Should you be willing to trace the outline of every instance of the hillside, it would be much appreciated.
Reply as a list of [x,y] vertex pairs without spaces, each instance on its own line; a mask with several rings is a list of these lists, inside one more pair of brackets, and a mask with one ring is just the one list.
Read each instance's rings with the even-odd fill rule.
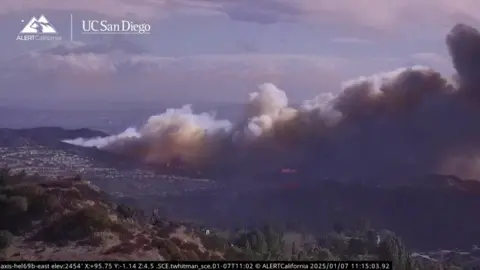
[[[72,130],[68,130],[58,127],[37,127],[39,128],[22,129],[18,129],[0,128],[0,145],[5,146],[21,145],[25,141],[30,141],[33,143],[40,143],[48,145],[54,145],[65,139],[69,139],[81,137],[85,136],[92,137],[103,137],[109,135],[105,133],[100,131],[91,130],[85,128]],[[22,139],[22,142],[18,141]]]
[[[93,148],[80,147],[63,142],[63,140],[84,137],[104,137],[110,135],[103,132],[85,128],[79,129],[67,129],[56,127],[37,127],[39,128],[18,129],[0,128],[0,153],[6,157],[9,156],[12,160],[8,161],[7,159],[0,160],[0,166],[8,167],[12,167],[11,163],[25,164],[33,159],[34,154],[46,157],[50,160],[61,153],[65,156],[67,155],[76,160],[82,160],[98,167],[105,167],[120,170],[148,169],[148,167],[140,162],[119,155]],[[65,164],[65,162],[60,162],[62,166],[73,165],[74,161],[69,161],[73,164]],[[79,169],[86,167],[84,163]]]
[[[276,186],[264,187],[255,186],[233,189],[199,191],[185,195],[168,197],[164,203],[172,218],[182,219],[187,217],[214,226],[229,228],[233,226],[255,226],[267,222],[298,230],[303,230],[320,234],[327,233],[334,223],[340,221],[349,223],[359,219],[367,219],[377,228],[387,228],[394,231],[405,240],[408,246],[417,250],[427,250],[441,248],[467,248],[480,242],[480,219],[477,214],[477,210],[480,206],[480,200],[477,181],[466,181],[452,176],[432,175],[416,179],[411,184],[402,186],[380,186],[355,183],[344,183],[333,181],[318,181],[314,183],[307,183],[294,177],[290,180]],[[138,201],[149,201],[149,197],[138,198]]]
[[0,243],[3,248],[8,247],[3,253],[4,258],[10,260],[86,260],[102,259],[127,260],[212,259],[225,259],[225,253],[208,250],[202,243],[199,236],[202,232],[185,226],[181,223],[165,222],[150,224],[147,217],[127,206],[115,204],[108,195],[86,181],[78,179],[48,180],[40,177],[6,176],[5,169],[0,180],[4,183],[0,189],[0,230]]
[[[0,175],[0,255],[3,260],[195,260],[335,260],[343,259],[368,260],[376,259],[392,260],[398,269],[437,269],[442,264],[447,269],[460,269],[448,262],[442,263],[416,256],[410,256],[401,239],[388,230],[373,230],[366,222],[349,227],[334,226],[334,232],[321,236],[281,231],[268,226],[232,231],[221,231],[211,228],[205,228],[190,222],[169,222],[156,212],[150,219],[141,212],[123,204],[116,204],[109,196],[87,181],[78,178],[68,179],[48,180],[37,176],[13,175],[4,169]],[[460,260],[455,263],[462,266],[470,261]]]
[[[25,155],[24,159],[7,157],[8,149],[0,164],[8,159],[23,165],[35,159],[39,160],[37,165],[29,169],[44,169],[47,165],[53,168],[62,168],[67,161],[57,160],[61,150],[72,154],[77,159],[84,157],[90,161],[88,166],[84,163],[72,164],[85,172],[89,170],[97,172],[98,176],[82,174],[109,194],[120,194],[122,202],[137,206],[147,212],[162,204],[168,213],[169,218],[177,220],[195,220],[210,226],[231,229],[239,227],[260,226],[266,223],[274,224],[294,230],[302,230],[319,234],[327,233],[335,222],[340,221],[351,222],[360,218],[369,219],[376,228],[388,228],[400,235],[411,248],[422,251],[439,248],[467,248],[480,242],[480,235],[477,229],[480,223],[475,211],[480,205],[480,182],[473,180],[465,180],[454,176],[438,175],[429,175],[395,180],[396,184],[389,183],[381,185],[333,181],[301,173],[261,175],[251,179],[247,178],[224,185],[218,185],[211,181],[196,181],[151,174],[141,174],[134,179],[136,171],[129,173],[125,171],[112,171],[108,168],[142,168],[142,165],[116,155],[93,148],[86,148],[62,143],[60,139],[101,135],[103,133],[86,129],[76,130],[66,130],[59,128],[37,128],[21,130],[0,129],[0,137],[20,142],[27,140],[33,145],[48,145],[42,150],[34,146],[28,151],[47,152],[47,158],[37,157],[30,153]],[[431,222],[437,225],[432,230]],[[470,222],[457,222],[461,220],[467,220]],[[227,182],[224,176],[221,182]],[[100,175],[101,169],[106,172]],[[101,167],[111,165],[106,169]]]

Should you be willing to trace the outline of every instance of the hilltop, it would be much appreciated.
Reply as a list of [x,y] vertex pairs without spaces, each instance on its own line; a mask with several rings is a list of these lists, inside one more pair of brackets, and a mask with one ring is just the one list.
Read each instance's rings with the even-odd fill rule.
[[49,180],[38,176],[8,175],[7,170],[3,170],[1,179],[0,198],[1,215],[0,228],[0,244],[6,248],[3,253],[6,260],[101,260],[105,259],[124,260],[148,260],[225,259],[228,254],[206,249],[200,238],[203,231],[178,223],[156,220],[155,225],[141,212],[123,204],[118,205],[111,200],[110,196],[89,182],[79,179],[67,179]]
[[52,145],[56,145],[62,141],[60,140],[76,138],[84,136],[93,137],[104,137],[109,135],[105,132],[93,130],[85,128],[77,129],[70,130],[58,127],[38,127],[36,128],[20,129],[0,128],[0,145],[5,146],[21,145],[27,142],[41,144]]

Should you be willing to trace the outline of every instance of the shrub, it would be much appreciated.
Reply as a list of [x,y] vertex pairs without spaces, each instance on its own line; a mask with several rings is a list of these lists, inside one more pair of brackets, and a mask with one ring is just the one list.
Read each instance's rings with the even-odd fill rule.
[[81,174],[76,174],[73,178],[72,180],[76,182],[78,182],[82,180],[82,178]]
[[170,237],[170,241],[171,241],[176,245],[180,247],[181,246],[185,243],[180,239],[176,237],[172,237],[171,239]]
[[121,204],[117,206],[116,211],[124,218],[133,218],[135,215],[135,210],[128,206],[124,204]]
[[[207,236],[205,235],[201,237],[203,245],[208,249],[222,251],[225,249],[228,244],[227,240],[223,238],[216,234],[212,234]],[[244,247],[247,240],[245,240],[242,238],[238,238],[236,243],[240,246]]]
[[0,172],[0,186],[5,186],[7,181],[7,177],[9,176],[6,176]]
[[137,248],[134,244],[126,242],[122,243],[121,243],[110,248],[106,251],[105,250],[104,254],[112,254],[117,253],[128,254],[132,254]]
[[5,249],[9,247],[12,244],[13,240],[13,235],[10,231],[2,230],[0,232],[0,249]]
[[9,199],[12,210],[13,211],[16,213],[14,214],[26,212],[28,209],[28,201],[26,197],[22,196],[14,196]]
[[166,246],[169,251],[174,252],[180,252],[180,249],[174,242],[170,240],[166,240],[165,243]]
[[89,237],[86,239],[79,242],[80,245],[93,246],[98,247],[103,245],[104,241],[103,237],[100,235],[91,235],[93,236]]
[[126,242],[130,241],[130,240],[134,239],[134,234],[128,229],[127,225],[119,223],[112,222],[111,226],[110,228],[112,232],[116,233],[121,241]]
[[139,235],[136,240],[136,243],[142,246],[146,246],[151,244],[152,241],[144,236],[145,235]]
[[25,197],[21,196],[15,196],[9,198],[3,195],[0,195],[0,229],[5,229],[11,231],[15,233],[21,231],[25,226],[30,224],[30,222],[27,215],[24,215],[28,209],[28,201]]
[[246,254],[236,247],[230,247],[226,250],[225,255],[226,259],[229,260],[244,260],[247,258]]
[[165,247],[167,252],[172,260],[182,260],[183,256],[181,254],[181,250],[176,244],[169,240],[166,240],[165,243]]
[[348,253],[350,256],[354,256],[366,254],[368,250],[368,248],[367,244],[363,239],[357,238],[351,238],[348,243]]
[[10,197],[11,202],[9,205],[13,206],[20,212],[24,212],[28,210],[28,212],[36,215],[50,213],[58,207],[60,203],[58,197],[51,194],[47,194],[45,189],[35,184],[27,183],[29,184],[20,184],[9,186],[3,190],[4,196],[1,196],[0,201],[0,205],[5,204],[5,195]]
[[45,193],[45,189],[40,186],[36,184],[28,183],[24,183],[26,184],[19,184],[8,186],[4,189],[4,193],[10,196],[24,196],[28,198],[35,197],[41,195]]
[[183,256],[182,252],[177,252],[179,253],[174,253],[170,255],[170,259],[173,261],[185,261],[186,259],[184,255]]
[[170,255],[166,249],[167,248],[160,248],[158,251],[158,252],[166,261],[171,260],[171,256]]
[[207,252],[209,251],[201,252],[201,251],[196,255],[198,255],[200,260],[203,261],[208,260],[210,257],[209,253]]
[[73,188],[74,189],[70,189],[62,190],[61,195],[64,198],[69,200],[70,201],[82,200],[82,196],[80,192],[77,189]]
[[152,246],[153,246],[158,249],[161,249],[166,247],[166,242],[167,240],[160,238],[156,238],[152,240]]
[[175,231],[175,228],[172,226],[165,226],[161,228],[158,228],[156,231],[156,236],[167,239],[168,238],[171,236],[169,235]]
[[185,250],[188,250],[197,251],[199,248],[197,244],[192,242],[185,242],[181,244],[181,248]]
[[184,250],[185,259],[189,261],[199,261],[200,259],[200,258],[196,252],[192,250],[186,250],[185,252]]
[[9,198],[5,195],[4,194],[0,194],[0,210],[3,210],[1,211],[3,214],[8,207],[9,202]]
[[72,216],[72,220],[75,220],[79,222],[83,225],[92,229],[106,229],[111,227],[112,223],[109,217],[109,213],[105,208],[92,206],[93,207],[87,207],[78,211]]
[[114,224],[109,218],[107,210],[102,207],[93,207],[87,207],[80,210],[63,216],[59,219],[48,226],[36,236],[48,241],[56,241],[61,239],[76,240],[80,240],[92,235],[93,233],[108,230],[112,228]]
[[35,197],[32,199],[32,203],[31,212],[34,214],[39,215],[50,214],[54,212],[61,207],[61,203],[59,198],[56,196],[52,194],[46,194],[46,193]]
[[329,261],[334,260],[336,259],[334,255],[330,252],[330,250],[323,248],[319,248],[317,252],[317,259],[323,261]]
[[348,248],[349,244],[348,243],[348,239],[342,235],[336,233],[332,233],[328,235],[327,236],[325,240],[326,247],[330,250],[335,254],[345,254],[345,252]]
[[1,215],[4,222],[7,218],[11,218],[13,216],[21,214],[27,211],[28,209],[28,199],[22,196],[18,196],[8,197],[4,195],[0,195],[0,217]]

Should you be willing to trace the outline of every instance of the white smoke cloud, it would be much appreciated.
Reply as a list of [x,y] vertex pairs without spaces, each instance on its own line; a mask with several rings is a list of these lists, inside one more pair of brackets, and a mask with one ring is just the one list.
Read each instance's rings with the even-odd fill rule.
[[245,118],[237,124],[217,119],[211,114],[194,114],[189,105],[179,109],[170,109],[162,114],[150,117],[144,126],[137,131],[133,130],[112,137],[88,139],[75,139],[75,143],[85,146],[102,148],[158,165],[167,164],[179,159],[192,168],[200,168],[204,170],[229,172],[233,174],[273,170],[285,165],[296,167],[313,175],[352,177],[359,179],[391,179],[411,174],[441,172],[476,174],[477,159],[480,155],[480,128],[477,123],[480,116],[479,96],[480,74],[480,32],[466,25],[456,25],[447,37],[447,43],[457,74],[457,83],[453,85],[437,71],[425,66],[415,66],[346,81],[337,95],[320,95],[297,108],[290,106],[286,93],[273,83],[260,84],[257,92],[251,93],[245,109]]
[[[150,117],[144,126],[137,131],[130,129],[121,134],[104,138],[70,140],[66,142],[87,147],[95,147],[137,157],[147,162],[158,164],[167,164],[179,158],[193,166],[199,166],[207,160],[212,160],[207,164],[222,164],[221,158],[229,159],[247,150],[260,156],[267,155],[271,160],[284,159],[270,152],[274,147],[276,152],[282,148],[298,151],[312,151],[312,149],[303,149],[302,143],[307,145],[320,138],[328,131],[337,133],[340,125],[358,117],[372,117],[372,114],[378,114],[380,109],[389,114],[393,104],[404,111],[416,101],[408,97],[413,97],[417,94],[405,90],[411,88],[411,83],[418,83],[427,87],[430,80],[439,81],[438,92],[445,87],[441,77],[436,77],[437,72],[426,67],[417,66],[410,68],[405,68],[345,82],[340,95],[322,94],[306,102],[299,108],[290,108],[286,93],[270,82],[258,85],[258,91],[250,94],[250,98],[245,108],[245,120],[235,124],[228,121],[215,119],[214,115],[205,113],[195,115],[189,105],[176,109],[169,109],[161,114]],[[232,144],[244,149],[225,153],[224,148]],[[299,145],[287,146],[286,142],[291,140]],[[409,76],[417,76],[418,80],[411,82]],[[352,143],[345,141],[335,147]],[[346,135],[341,132],[339,138]],[[220,153],[228,155],[222,158]],[[233,158],[237,163],[239,158]]]
[[136,152],[140,151],[147,162],[151,161],[155,162],[162,161],[168,162],[170,158],[181,158],[185,160],[192,161],[199,158],[206,148],[210,147],[209,140],[214,137],[220,135],[230,132],[232,125],[228,120],[216,120],[214,115],[206,113],[194,114],[190,105],[186,105],[178,109],[168,109],[162,114],[151,116],[147,121],[144,126],[137,130],[134,128],[130,128],[119,134],[102,138],[65,140],[66,143],[87,147],[93,147],[110,150],[116,152],[132,151]]
[[123,132],[116,135],[109,136],[105,137],[99,137],[88,139],[80,138],[68,140],[64,140],[64,142],[74,145],[86,147],[90,147],[103,148],[115,143],[122,141],[136,139],[141,139],[141,134],[134,128],[128,128]]
[[151,163],[161,165],[180,159],[188,166],[204,170],[229,172],[234,174],[274,170],[286,165],[300,168],[305,171],[331,176],[366,178],[397,178],[402,175],[437,172],[447,172],[459,174],[460,170],[471,175],[480,170],[475,169],[480,152],[480,129],[477,124],[480,111],[476,100],[478,89],[478,80],[480,61],[477,47],[469,45],[480,44],[480,34],[465,26],[456,26],[449,35],[448,42],[458,75],[458,89],[438,72],[426,66],[415,66],[358,78],[343,83],[341,92],[337,95],[320,95],[306,102],[299,108],[292,108],[285,92],[272,83],[261,84],[256,92],[252,93],[245,108],[245,120],[235,123],[217,119],[211,114],[194,114],[189,106],[178,109],[170,109],[160,115],[152,116],[140,130],[109,137],[103,139],[95,138],[91,140],[75,139],[75,143],[85,146],[93,146],[130,156]]

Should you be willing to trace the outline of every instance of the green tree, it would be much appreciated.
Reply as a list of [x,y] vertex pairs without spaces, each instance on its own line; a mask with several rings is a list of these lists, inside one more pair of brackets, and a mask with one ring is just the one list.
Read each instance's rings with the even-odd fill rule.
[[355,235],[359,237],[361,237],[365,236],[368,232],[368,231],[372,229],[371,223],[368,219],[362,218],[359,219],[355,221],[353,230]]
[[333,226],[334,233],[335,231],[337,234],[341,234],[345,232],[346,231],[346,227],[343,222],[339,221],[336,221]]
[[300,251],[297,255],[297,256],[296,260],[299,261],[306,261],[308,260],[308,256],[307,255],[304,251]]
[[325,242],[325,246],[335,254],[341,255],[345,255],[348,248],[348,238],[340,234],[336,233],[331,233],[326,236]]
[[127,205],[123,204],[121,204],[117,206],[116,210],[122,217],[127,219],[128,218],[133,218],[135,214],[135,210],[131,207]]
[[317,251],[316,258],[317,260],[324,261],[330,261],[338,259],[333,255],[331,251],[325,248],[319,248]]
[[365,236],[366,244],[368,249],[368,253],[375,253],[376,249],[377,249],[378,239],[379,236],[377,232],[371,229],[369,230],[368,230]]
[[414,269],[413,263],[401,239],[397,237],[392,233],[387,233],[382,237],[384,237],[381,242],[378,248],[378,256],[380,260],[393,261],[393,270],[409,270]]
[[285,244],[284,239],[283,241],[284,236],[282,232],[274,229],[273,227],[269,226],[265,226],[262,231],[264,235],[266,244],[267,245],[267,249],[270,255],[271,259],[278,259],[284,255],[284,248]]
[[299,251],[297,245],[298,244],[294,241],[292,244],[291,254],[290,258],[292,259],[297,257],[295,256],[297,256]]
[[350,238],[348,242],[348,256],[353,257],[355,257],[359,255],[363,255],[367,253],[368,249],[368,247],[366,243],[363,239],[359,238]]
[[260,230],[256,229],[248,235],[249,242],[251,243],[252,250],[260,254],[262,254],[266,253],[269,249],[268,244],[267,244],[265,235]]

